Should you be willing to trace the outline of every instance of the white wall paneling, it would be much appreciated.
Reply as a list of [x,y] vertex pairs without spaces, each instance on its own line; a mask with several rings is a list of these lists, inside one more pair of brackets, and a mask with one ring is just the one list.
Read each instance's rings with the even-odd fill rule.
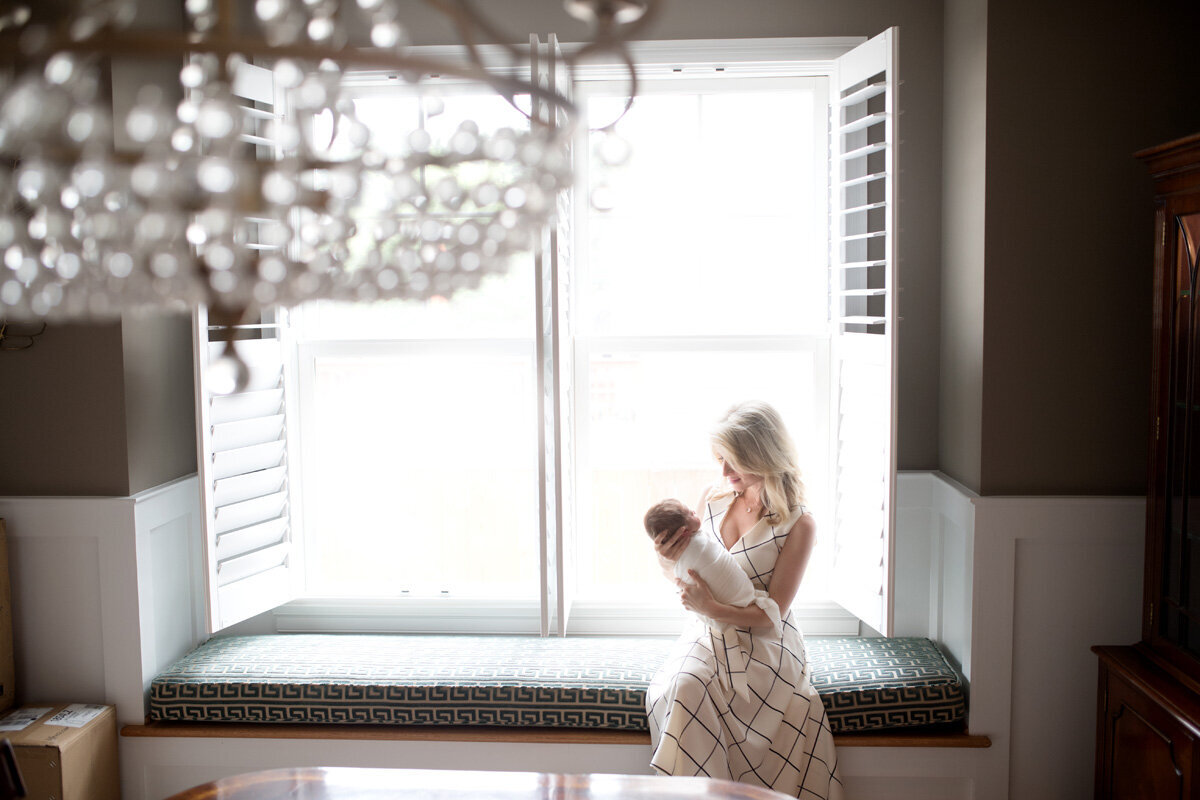
[[[897,626],[899,635],[928,636],[936,641],[969,681],[969,731],[991,737],[991,749],[958,754],[961,762],[975,761],[975,771],[965,773],[977,798],[1090,798],[1094,755],[1096,667],[1091,645],[1131,643],[1139,638],[1144,512],[1144,497],[980,497],[938,473],[916,472],[899,475],[897,531]],[[845,762],[850,775],[875,773],[875,765],[859,765],[853,750]],[[927,775],[943,774],[947,782],[929,790],[950,791],[957,785],[952,774],[940,773],[918,766]],[[892,797],[872,790],[862,796]]]
[[952,663],[970,679],[971,612],[973,577],[974,496],[967,490],[943,476],[927,472],[901,472],[897,478],[896,567],[896,636],[925,636],[937,642]]
[[1009,797],[1067,800],[1091,798],[1095,751],[1097,663],[1089,648],[1097,644],[1130,644],[1140,638],[1140,603],[1143,563],[1145,500],[1141,497],[975,498],[975,551],[972,656],[971,726],[975,732],[990,734],[1008,769],[994,777],[1007,783]]
[[315,765],[352,767],[491,770],[575,773],[650,774],[648,746],[623,745],[469,742],[232,739],[124,737],[121,743],[124,800],[157,800],[190,787],[217,778],[260,769]]
[[120,724],[144,721],[144,693],[155,673],[196,644],[194,616],[189,610],[188,584],[195,569],[176,561],[198,543],[198,486],[193,475],[130,497],[50,497],[0,498],[0,516],[6,519],[10,544],[17,692],[18,702],[65,701],[115,704]]
[[141,685],[143,705],[133,705],[128,716],[130,723],[144,720],[144,701],[154,676],[205,639],[202,575],[202,521],[199,502],[200,490],[197,476],[192,476],[135,498],[135,521],[138,600],[138,617],[140,625]]

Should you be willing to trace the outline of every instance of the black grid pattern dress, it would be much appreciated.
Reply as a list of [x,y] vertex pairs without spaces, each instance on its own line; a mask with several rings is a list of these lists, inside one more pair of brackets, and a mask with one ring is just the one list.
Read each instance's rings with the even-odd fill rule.
[[[832,735],[820,697],[810,681],[803,638],[790,610],[782,617],[781,628],[736,628],[736,643],[729,634],[712,633],[698,618],[690,614],[688,626],[647,690],[647,708],[653,745],[652,766],[660,774],[713,777],[758,785],[807,800],[840,800],[843,796]],[[782,525],[774,526],[763,518],[729,549],[759,591],[768,591],[776,560],[790,529],[804,511],[803,507]],[[733,496],[708,501],[700,534],[719,537],[720,526]],[[722,675],[743,670],[734,682]]]

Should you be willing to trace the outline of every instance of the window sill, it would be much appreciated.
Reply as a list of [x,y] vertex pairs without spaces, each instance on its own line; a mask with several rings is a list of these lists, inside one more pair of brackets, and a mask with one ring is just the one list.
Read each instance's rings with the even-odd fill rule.
[[[325,598],[304,598],[289,602],[271,612],[274,633],[371,633],[540,635],[540,610],[537,603],[528,601],[498,601],[482,607],[479,600],[443,599],[415,599],[408,600]],[[643,603],[614,603],[576,602],[570,613],[567,635],[603,636],[607,635],[676,637],[682,629],[685,617],[680,608],[647,606]],[[834,603],[797,603],[793,608],[797,623],[807,636],[859,636],[859,620]]]

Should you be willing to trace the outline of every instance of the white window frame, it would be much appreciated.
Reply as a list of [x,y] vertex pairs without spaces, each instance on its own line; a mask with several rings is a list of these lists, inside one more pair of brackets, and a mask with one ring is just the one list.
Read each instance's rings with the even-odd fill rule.
[[[476,601],[350,600],[300,596],[269,611],[277,631],[479,632],[535,634],[539,631],[536,603],[494,603],[481,610]],[[680,75],[691,77],[717,73],[729,76],[830,76],[837,58],[865,40],[861,36],[818,39],[717,40],[634,43],[633,55],[641,77]],[[676,632],[680,615],[677,611],[651,610],[628,603],[577,604],[567,625],[564,617],[561,631],[570,634],[625,633],[662,634]],[[836,604],[799,605],[795,608],[800,624],[808,633],[853,634],[860,632],[859,621]],[[592,66],[589,77],[611,80],[622,76],[619,64],[609,68]],[[586,363],[588,349],[601,341],[578,342],[574,354],[577,363]],[[304,357],[293,364],[289,384],[291,396],[296,397],[295,373]],[[702,345],[737,348],[736,340],[705,341]],[[894,440],[895,418],[893,401],[890,428]],[[786,337],[774,342],[771,346],[787,347]],[[582,370],[575,370],[574,381],[580,382]],[[585,397],[576,382],[576,398]],[[547,634],[544,618],[539,632]],[[305,351],[303,344],[292,353]]]
[[[835,59],[864,41],[860,38],[818,39],[701,40],[689,42],[633,42],[632,52],[642,82],[682,80],[703,89],[728,81],[746,78],[831,78]],[[605,351],[636,352],[764,351],[771,350],[809,354],[814,360],[815,372],[829,378],[829,337],[826,333],[805,335],[693,337],[659,337],[577,336],[575,343],[575,390],[577,419],[587,419],[588,364],[592,353]],[[569,634],[603,634],[618,630],[631,633],[660,634],[677,630],[682,615],[679,609],[576,599],[570,617]],[[860,632],[858,619],[834,602],[798,601],[792,607],[803,630],[814,634],[854,635]],[[590,70],[580,82],[621,80],[620,68]],[[816,435],[828,440],[828,406],[822,403],[815,411],[822,429]],[[587,261],[577,265],[576,284],[586,281]],[[580,507],[588,508],[588,488],[579,486]],[[576,236],[586,237],[584,224],[577,221]],[[586,459],[585,444],[579,444],[580,458]],[[821,502],[821,507],[832,508],[832,503]]]

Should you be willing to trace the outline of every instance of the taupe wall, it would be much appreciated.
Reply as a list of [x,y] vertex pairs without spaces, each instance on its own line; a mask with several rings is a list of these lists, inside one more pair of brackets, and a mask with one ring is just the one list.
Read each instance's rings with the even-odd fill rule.
[[[958,465],[971,459],[976,443],[947,428],[957,415],[943,414],[943,468],[984,494],[1139,494],[1145,491],[1153,202],[1145,169],[1131,156],[1135,150],[1200,130],[1200,109],[1194,88],[1200,84],[1200,59],[1177,48],[1200,34],[1200,3],[1174,0],[1153,3],[1005,0],[987,6],[986,195],[982,402],[978,473]],[[961,266],[948,249],[944,271],[949,277]],[[959,327],[943,330],[943,342],[959,338]],[[979,271],[973,256],[965,266],[974,279]],[[974,335],[976,326],[968,323],[962,333]]]
[[97,324],[51,324],[28,350],[0,352],[0,496],[129,496],[196,471],[196,460],[190,317],[184,316],[151,316]]
[[984,309],[984,238],[986,170],[987,0],[947,0],[945,11],[945,67],[943,177],[941,303],[939,396],[939,468],[970,487],[978,488],[981,457]]
[[50,325],[30,349],[0,353],[0,495],[129,495],[129,488],[121,331],[119,323],[92,326]]
[[187,315],[125,318],[122,324],[122,346],[124,370],[125,422],[127,438],[129,494],[134,494],[196,471],[196,440],[191,318]]

